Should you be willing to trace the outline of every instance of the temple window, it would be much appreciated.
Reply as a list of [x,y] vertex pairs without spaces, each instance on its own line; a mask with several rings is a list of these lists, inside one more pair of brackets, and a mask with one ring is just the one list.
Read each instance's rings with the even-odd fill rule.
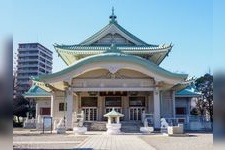
[[186,111],[186,107],[176,107],[176,114],[179,115],[186,115],[187,113]]
[[133,97],[129,97],[129,106],[132,107],[144,107],[145,105],[145,97],[143,96],[137,96]]
[[108,107],[121,107],[121,97],[106,97],[105,102],[105,106]]
[[[67,109],[67,104],[68,103],[59,103],[59,111],[66,111]],[[64,105],[65,104],[66,104],[66,106]]]
[[50,115],[50,113],[51,109],[49,108],[40,108],[40,115]]
[[81,107],[97,107],[97,97],[82,97],[81,100]]

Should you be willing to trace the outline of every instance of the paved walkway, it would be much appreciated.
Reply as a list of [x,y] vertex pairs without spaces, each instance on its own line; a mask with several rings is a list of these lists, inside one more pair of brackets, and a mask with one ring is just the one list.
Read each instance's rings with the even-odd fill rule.
[[42,148],[47,149],[74,149],[85,148],[93,150],[148,150],[154,150],[154,148],[148,144],[138,136],[142,135],[140,134],[135,134],[113,135],[108,135],[104,133],[106,132],[88,132],[84,135],[74,135],[73,132],[69,132],[66,134],[58,135],[60,134],[40,134],[39,132],[19,131],[14,131],[13,141],[13,145],[17,148],[27,148],[34,149],[32,148],[38,149]]
[[142,140],[137,136],[133,135],[94,135],[89,137],[85,140],[79,145],[77,146],[80,148],[92,148],[95,150],[155,150],[155,148],[154,148]]
[[200,134],[196,134],[190,133],[190,136],[186,137],[172,137],[164,136],[160,134],[145,135],[139,134],[133,134],[129,133],[121,135],[109,135],[103,134],[106,132],[88,132],[84,135],[74,135],[72,131],[62,135],[56,134],[40,134],[40,132],[32,132],[24,130],[25,131],[13,131],[13,144],[15,149],[23,150],[24,149],[28,150],[29,149],[56,149],[60,150],[65,149],[69,149],[73,150],[82,148],[88,150],[155,150],[153,149],[162,150],[194,150],[198,149],[209,150],[213,149],[213,138],[212,133],[207,134],[207,133]]

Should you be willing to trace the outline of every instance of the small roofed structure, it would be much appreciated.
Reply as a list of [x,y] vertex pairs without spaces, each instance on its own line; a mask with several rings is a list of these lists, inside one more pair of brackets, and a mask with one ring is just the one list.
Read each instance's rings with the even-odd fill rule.
[[104,117],[108,117],[108,123],[106,125],[107,130],[107,134],[119,134],[120,132],[121,125],[120,122],[120,117],[123,117],[124,115],[116,111],[115,110],[113,107],[112,111],[111,111],[108,113],[104,115]]
[[201,95],[201,93],[196,89],[195,85],[192,84],[183,89],[176,92],[176,97],[200,97]]

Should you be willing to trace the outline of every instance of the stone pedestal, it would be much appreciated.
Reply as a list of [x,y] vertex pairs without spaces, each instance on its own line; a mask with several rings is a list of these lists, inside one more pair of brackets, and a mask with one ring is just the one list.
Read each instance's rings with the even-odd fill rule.
[[57,128],[56,131],[57,134],[65,134],[66,132],[66,128],[64,127],[59,127],[61,128]]
[[24,122],[23,127],[23,128],[30,129],[35,129],[36,127],[36,123],[34,122]]
[[87,127],[74,127],[73,130],[75,134],[81,135],[86,133],[87,131]]
[[168,126],[168,135],[180,134],[184,134],[184,131],[183,124],[178,124],[178,126]]
[[107,132],[105,133],[110,134],[120,134],[121,133],[120,128],[121,130],[121,124],[120,123],[116,124],[118,123],[114,124],[106,124]]
[[150,133],[154,131],[154,128],[152,127],[140,127],[140,132],[146,133]]
[[55,129],[57,134],[65,134],[66,132],[65,122],[63,118],[62,118],[57,125],[56,129]]

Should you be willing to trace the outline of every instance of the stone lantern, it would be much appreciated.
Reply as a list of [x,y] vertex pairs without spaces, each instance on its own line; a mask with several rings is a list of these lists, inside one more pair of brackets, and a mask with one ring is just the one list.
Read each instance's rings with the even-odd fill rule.
[[123,117],[124,115],[120,113],[115,111],[113,107],[112,111],[104,115],[104,117],[108,117],[108,123],[106,125],[107,130],[107,134],[118,134],[120,133],[121,125],[120,121],[120,117]]

